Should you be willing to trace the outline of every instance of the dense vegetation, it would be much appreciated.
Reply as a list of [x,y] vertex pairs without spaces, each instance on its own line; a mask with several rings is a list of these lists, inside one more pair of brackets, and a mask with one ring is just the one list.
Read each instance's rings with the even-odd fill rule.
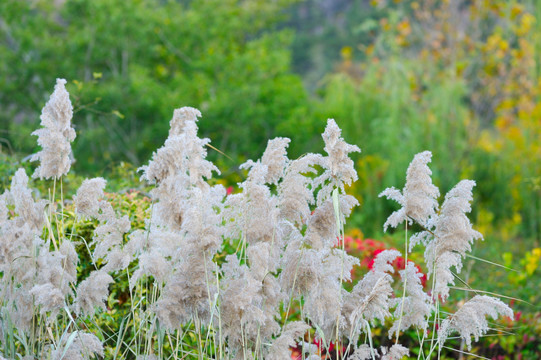
[[[78,137],[74,145],[74,173],[93,176],[105,169],[115,190],[145,189],[131,170],[145,163],[167,135],[170,110],[187,104],[202,109],[201,131],[220,152],[210,149],[209,157],[225,170],[225,185],[234,187],[244,174],[234,166],[264,150],[268,137],[285,136],[292,138],[290,158],[320,149],[325,118],[335,118],[348,142],[362,145],[363,154],[353,156],[360,179],[350,190],[360,202],[362,211],[355,212],[347,225],[363,237],[382,239],[389,246],[401,246],[402,232],[383,236],[381,225],[395,206],[376,197],[384,188],[403,182],[403,173],[413,155],[429,148],[434,153],[433,179],[444,194],[462,178],[474,178],[478,184],[471,217],[490,242],[475,244],[474,255],[517,270],[512,271],[477,260],[465,278],[471,285],[525,300],[535,305],[516,304],[525,313],[526,329],[516,332],[540,339],[540,321],[535,319],[541,264],[541,70],[538,60],[541,48],[541,4],[533,0],[457,1],[411,0],[391,1],[211,1],[105,0],[31,1],[7,0],[0,2],[0,138],[2,147],[1,182],[6,187],[18,166],[32,167],[23,158],[37,151],[35,139],[28,135],[37,127],[39,115],[56,77],[66,77],[74,106],[74,125]],[[540,345],[510,335],[497,345],[522,348]],[[82,179],[75,174],[65,179],[67,191],[74,191]],[[488,283],[483,273],[491,273]]]

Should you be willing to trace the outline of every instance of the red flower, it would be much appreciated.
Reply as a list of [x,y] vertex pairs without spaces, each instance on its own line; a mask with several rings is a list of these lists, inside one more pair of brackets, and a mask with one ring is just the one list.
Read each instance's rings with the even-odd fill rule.
[[291,348],[291,359],[294,360],[298,360],[302,359],[302,355],[301,351],[299,347],[295,347],[297,348]]
[[419,273],[423,274],[422,275],[420,278],[421,282],[423,287],[426,287],[427,279],[427,274],[423,272],[420,266],[419,265],[415,265]]
[[382,251],[383,253],[384,249],[378,249],[374,251],[370,261],[368,265],[368,267],[371,271],[374,265],[374,261],[378,254],[379,255]]
[[395,268],[396,269],[400,270],[404,269],[405,265],[405,261],[403,257],[399,256],[394,260],[393,265]]
[[380,243],[372,239],[366,239],[365,238],[364,243],[367,247],[379,247],[377,243]]
[[[329,354],[332,354],[336,352],[336,348],[334,343],[331,341],[327,350],[325,347],[325,344],[322,343],[321,339],[314,339],[313,342],[317,347],[319,353],[326,352]],[[339,350],[339,354],[343,354],[345,351],[345,347],[341,345],[341,349]]]

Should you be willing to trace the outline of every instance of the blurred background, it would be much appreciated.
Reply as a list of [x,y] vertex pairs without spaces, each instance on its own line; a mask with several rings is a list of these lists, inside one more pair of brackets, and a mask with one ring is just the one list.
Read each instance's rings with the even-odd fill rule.
[[37,150],[36,138],[29,134],[39,126],[39,115],[54,86],[56,77],[66,78],[74,109],[73,123],[78,135],[73,145],[75,160],[71,182],[74,186],[85,176],[104,176],[111,179],[110,186],[125,189],[142,187],[135,172],[166,139],[172,110],[185,105],[201,109],[200,134],[211,139],[213,145],[227,156],[209,148],[209,156],[222,169],[224,185],[233,186],[243,177],[237,166],[248,158],[260,158],[269,137],[282,136],[291,137],[290,158],[309,152],[323,152],[321,136],[327,118],[336,118],[346,140],[361,147],[362,153],[354,158],[360,180],[349,190],[361,203],[349,221],[349,231],[359,240],[371,238],[402,249],[403,233],[383,234],[382,225],[396,204],[376,196],[388,186],[403,187],[408,162],[420,151],[431,150],[434,181],[443,194],[464,177],[477,180],[471,219],[486,240],[475,245],[473,255],[499,265],[471,258],[462,275],[471,286],[517,298],[515,310],[525,312],[514,325],[516,337],[502,335],[497,346],[525,352],[541,348],[539,311],[541,280],[541,73],[541,1],[533,0],[183,0],[0,0],[0,181],[4,187],[18,166],[32,167],[24,158]]

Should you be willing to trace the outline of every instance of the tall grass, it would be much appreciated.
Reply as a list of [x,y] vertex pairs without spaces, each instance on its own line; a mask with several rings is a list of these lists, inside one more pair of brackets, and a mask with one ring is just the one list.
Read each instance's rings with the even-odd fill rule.
[[[240,165],[249,172],[238,193],[228,194],[222,185],[211,185],[218,168],[206,159],[208,140],[197,137],[197,122],[201,114],[196,108],[175,109],[167,141],[141,170],[143,179],[152,187],[143,226],[134,229],[133,214],[120,214],[105,192],[107,182],[102,178],[86,179],[80,186],[70,208],[63,194],[63,178],[69,171],[71,103],[61,80],[42,113],[42,129],[37,132],[42,150],[35,158],[41,162],[34,176],[48,179],[52,186],[46,200],[34,200],[25,169],[19,169],[0,198],[1,346],[4,359],[86,359],[94,357],[116,359],[288,359],[295,347],[301,359],[400,359],[408,355],[420,359],[440,358],[449,337],[456,332],[467,349],[490,329],[486,317],[513,316],[510,308],[498,299],[469,288],[475,295],[452,313],[443,311],[461,280],[462,261],[481,234],[474,230],[466,214],[471,211],[473,181],[463,180],[451,189],[440,205],[439,190],[432,182],[429,164],[432,154],[427,151],[415,155],[407,170],[404,189],[389,188],[381,193],[401,205],[385,222],[385,227],[404,227],[404,266],[399,272],[403,284],[393,284],[393,261],[402,254],[396,250],[381,251],[364,277],[347,292],[344,287],[359,260],[345,252],[344,225],[358,201],[344,190],[359,178],[349,155],[361,149],[345,142],[336,121],[329,119],[323,136],[325,154],[307,154],[297,159],[287,158],[288,138],[271,139],[261,159]],[[407,258],[415,244],[423,247],[430,288],[423,288],[419,271]],[[390,325],[387,342],[376,346],[372,334],[376,325]],[[410,328],[417,330],[417,343],[401,345],[404,332]],[[128,281],[120,293],[109,293],[110,285],[124,278]],[[90,221],[96,224],[93,232],[78,236]],[[384,137],[383,126],[373,134]]]

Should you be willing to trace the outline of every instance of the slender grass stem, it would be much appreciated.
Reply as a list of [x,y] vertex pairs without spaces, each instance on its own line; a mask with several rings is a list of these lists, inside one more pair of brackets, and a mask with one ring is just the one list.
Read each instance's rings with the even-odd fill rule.
[[396,346],[398,344],[399,334],[400,333],[403,314],[405,299],[406,295],[407,281],[407,271],[406,271],[408,260],[408,222],[407,220],[403,223],[405,223],[405,252],[404,259],[405,257],[404,272],[404,281],[402,298],[401,302],[399,320],[398,327],[396,331],[396,335],[395,344]]

